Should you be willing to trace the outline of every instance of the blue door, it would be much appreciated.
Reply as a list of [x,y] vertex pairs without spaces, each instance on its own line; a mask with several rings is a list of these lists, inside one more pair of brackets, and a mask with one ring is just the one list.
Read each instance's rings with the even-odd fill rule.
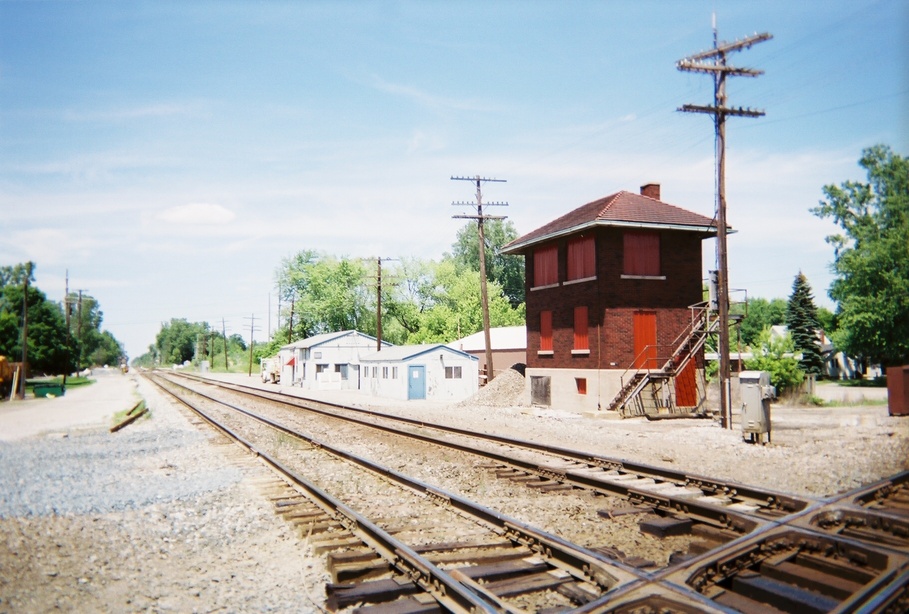
[[408,366],[408,400],[421,399],[426,399],[426,393],[425,366],[420,365],[418,366]]

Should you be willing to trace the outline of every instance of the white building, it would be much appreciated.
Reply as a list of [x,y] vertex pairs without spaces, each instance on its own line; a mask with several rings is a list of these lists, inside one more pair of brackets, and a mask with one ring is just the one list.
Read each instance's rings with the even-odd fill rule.
[[403,400],[421,399],[453,402],[460,401],[476,393],[478,389],[478,359],[465,352],[440,344],[425,344],[406,346],[396,346],[361,357],[360,387],[362,391],[378,396]]
[[[517,363],[526,363],[526,348],[527,338],[525,325],[505,327],[495,327],[490,329],[490,338],[492,350],[494,371],[497,375],[510,368]],[[475,356],[479,359],[479,371],[481,378],[485,379],[486,369],[485,332],[482,330],[473,334],[448,344],[448,346]]]
[[[352,330],[317,335],[283,346],[280,353],[283,365],[282,370],[281,384],[288,386],[299,386],[305,389],[316,390],[340,390],[357,389],[360,381],[359,375],[361,356],[376,352],[377,338]],[[382,341],[382,347],[392,347],[389,343]]]

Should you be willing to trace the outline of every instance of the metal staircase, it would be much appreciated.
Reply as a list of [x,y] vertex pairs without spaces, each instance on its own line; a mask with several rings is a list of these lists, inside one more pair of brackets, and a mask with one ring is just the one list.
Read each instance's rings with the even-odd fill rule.
[[[697,412],[703,404],[705,393],[703,387],[698,386],[697,405],[690,407],[678,407],[676,402],[675,387],[676,378],[704,346],[709,335],[717,330],[719,323],[718,318],[711,318],[711,313],[704,303],[690,307],[692,313],[691,322],[671,344],[672,352],[659,369],[644,369],[629,367],[621,377],[622,387],[607,407],[606,411],[617,411],[624,417],[665,414],[675,414],[685,412]],[[647,346],[635,359],[631,365],[639,364],[642,358],[653,351],[653,346]]]

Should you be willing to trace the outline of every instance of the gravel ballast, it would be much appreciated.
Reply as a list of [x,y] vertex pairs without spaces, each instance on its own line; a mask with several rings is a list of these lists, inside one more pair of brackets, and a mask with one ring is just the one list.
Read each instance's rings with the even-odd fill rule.
[[[313,611],[321,600],[326,577],[320,560],[312,557],[308,547],[273,511],[254,483],[271,475],[261,466],[231,446],[211,445],[214,436],[198,429],[145,382],[137,383],[152,410],[151,419],[143,419],[113,435],[105,428],[59,432],[0,444],[0,611],[215,611]],[[110,383],[99,377],[98,390],[75,390],[67,394],[86,396],[86,403]],[[132,401],[126,397],[110,414],[129,407]]]
[[[90,389],[67,391],[66,405],[29,401],[15,408],[0,404],[0,563],[0,611],[70,611],[318,611],[327,578],[320,558],[274,513],[259,484],[270,475],[260,464],[196,425],[143,379],[117,375],[102,377]],[[352,392],[328,392],[312,395],[422,419],[559,445],[796,494],[826,496],[872,482],[909,468],[909,418],[890,417],[883,405],[812,409],[773,406],[771,446],[745,444],[738,429],[724,430],[711,420],[678,420],[655,422],[596,418],[521,405],[522,375],[506,371],[475,399],[455,405],[389,402]],[[109,416],[134,405],[137,391],[147,402],[152,414],[117,433],[107,433],[111,423],[97,424],[98,404],[106,405]],[[20,423],[29,410],[45,428],[10,437],[3,416],[15,414]],[[74,414],[82,403],[93,410],[87,429]],[[43,408],[65,408],[66,416],[58,422]],[[257,379],[244,376],[223,376],[250,385]],[[533,508],[536,494],[530,493],[524,507]],[[298,389],[282,388],[283,392],[304,394]]]

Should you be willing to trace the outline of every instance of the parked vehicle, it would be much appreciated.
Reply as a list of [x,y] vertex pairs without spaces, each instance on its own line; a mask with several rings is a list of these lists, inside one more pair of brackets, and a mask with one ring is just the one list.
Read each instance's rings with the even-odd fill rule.
[[280,371],[281,367],[280,363],[281,363],[279,356],[274,356],[269,358],[262,358],[260,362],[261,368],[261,377],[263,383],[279,383],[281,374]]

